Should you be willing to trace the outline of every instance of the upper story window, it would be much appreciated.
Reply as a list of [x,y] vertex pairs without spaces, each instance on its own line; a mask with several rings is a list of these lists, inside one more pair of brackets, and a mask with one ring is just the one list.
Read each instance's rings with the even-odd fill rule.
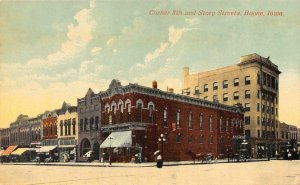
[[257,84],[260,84],[261,77],[260,73],[257,73]]
[[202,99],[207,100],[208,100],[208,96],[206,96]]
[[136,121],[140,122],[141,120],[142,122],[142,103],[137,103],[137,105],[136,110],[137,108],[136,115]]
[[239,98],[239,92],[237,90],[235,93],[234,91],[233,98],[234,100],[238,100]]
[[213,100],[214,102],[218,101],[218,96],[216,95],[213,96]]
[[222,117],[220,117],[219,124],[219,131],[222,132]]
[[167,127],[167,108],[165,108],[163,114],[163,126],[166,127]]
[[212,118],[212,114],[209,119],[209,128],[210,132],[213,132],[213,126],[212,123],[213,125]]
[[224,93],[223,96],[223,102],[229,101],[228,100],[228,93]]
[[219,83],[215,82],[213,84],[213,90],[217,90],[218,88],[218,84]]
[[180,110],[178,110],[177,113],[176,126],[178,128],[180,128]]
[[229,130],[228,127],[229,129],[229,123],[227,118],[226,120],[226,132],[230,131]]
[[245,98],[250,98],[250,90],[245,90]]
[[188,123],[188,128],[191,129],[192,129],[192,112],[189,112]]
[[245,103],[245,109],[246,113],[248,111],[250,111],[250,103]]
[[245,79],[245,85],[247,85],[251,84],[250,76],[246,76]]
[[234,81],[234,86],[239,86],[239,78],[235,78]]
[[148,108],[148,112],[149,122],[152,123],[153,121],[153,113],[154,105],[153,104],[149,104]]
[[199,124],[200,130],[203,130],[203,115],[204,114],[200,113],[200,122],[199,120],[200,123]]
[[195,90],[194,93],[195,95],[199,95],[200,91],[199,93],[199,86],[195,86]]
[[208,90],[208,84],[204,84],[204,92],[207,92]]
[[228,80],[224,80],[223,83],[223,89],[228,88]]

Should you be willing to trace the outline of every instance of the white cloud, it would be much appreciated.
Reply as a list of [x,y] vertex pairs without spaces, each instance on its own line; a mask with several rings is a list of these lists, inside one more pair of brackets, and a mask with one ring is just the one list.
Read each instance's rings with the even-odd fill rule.
[[185,19],[185,23],[186,22],[188,26],[194,26],[199,24],[199,19],[197,18],[193,18],[191,19]]
[[171,44],[171,48],[174,45],[181,39],[182,35],[184,32],[199,29],[197,28],[175,28],[173,25],[169,27],[169,30],[168,39]]
[[170,44],[166,42],[162,42],[161,44],[160,42],[160,47],[156,49],[155,49],[153,53],[149,53],[146,55],[144,60],[146,64],[147,63],[150,62],[160,56],[166,49],[169,45]]
[[102,50],[103,49],[99,47],[95,47],[91,49],[91,55],[95,55],[93,56],[100,54],[100,53]]

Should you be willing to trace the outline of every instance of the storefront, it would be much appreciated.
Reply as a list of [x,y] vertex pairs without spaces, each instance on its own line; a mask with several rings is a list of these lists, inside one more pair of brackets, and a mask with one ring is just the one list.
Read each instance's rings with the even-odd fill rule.
[[[132,152],[133,150],[134,152],[136,147],[132,145],[132,131],[121,131],[117,132],[112,132],[105,140],[100,146],[100,149],[102,160],[109,160],[110,157],[112,159],[110,160],[114,162],[117,161],[127,162],[131,161],[132,156]],[[138,155],[142,155],[142,150],[141,150],[137,152],[140,154]]]
[[10,155],[13,151],[17,149],[18,146],[16,145],[14,146],[10,146],[5,150],[2,152],[1,157],[1,161],[6,162],[7,162],[11,161],[11,157]]
[[40,157],[41,161],[43,161],[47,158],[51,158],[55,161],[58,161],[58,152],[57,145],[54,145],[50,146],[44,146],[36,150],[38,156]]

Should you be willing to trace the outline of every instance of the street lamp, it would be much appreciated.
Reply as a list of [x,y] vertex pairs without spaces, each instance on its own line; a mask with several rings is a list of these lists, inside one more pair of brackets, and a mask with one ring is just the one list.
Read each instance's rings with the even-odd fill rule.
[[111,166],[111,154],[112,156],[111,151],[111,140],[114,138],[110,136],[109,138],[110,142],[110,146],[109,159],[109,163]]
[[160,134],[159,139],[158,137],[158,142],[161,142],[162,158],[163,161],[163,145],[166,140],[164,136],[164,134]]

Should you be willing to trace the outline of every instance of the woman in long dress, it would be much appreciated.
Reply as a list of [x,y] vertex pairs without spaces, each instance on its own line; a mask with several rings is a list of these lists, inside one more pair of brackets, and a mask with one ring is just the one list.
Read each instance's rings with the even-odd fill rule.
[[162,168],[163,163],[161,154],[159,153],[157,157],[157,168]]

